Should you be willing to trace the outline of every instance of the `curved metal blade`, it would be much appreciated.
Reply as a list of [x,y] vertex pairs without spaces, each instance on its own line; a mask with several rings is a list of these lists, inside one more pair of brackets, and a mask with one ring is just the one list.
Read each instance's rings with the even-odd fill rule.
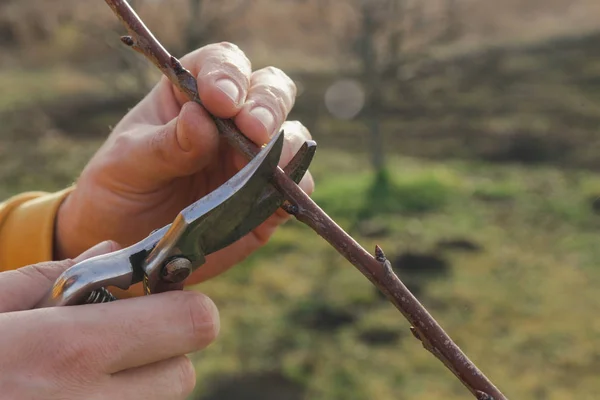
[[283,132],[279,132],[250,162],[235,175],[218,188],[186,208],[179,214],[148,257],[144,266],[145,276],[144,283],[151,289],[160,282],[160,272],[165,261],[172,256],[182,256],[191,261],[193,270],[204,263],[206,251],[206,242],[215,238],[222,238],[226,237],[247,218],[252,211],[257,200],[268,184],[278,164],[283,146],[284,137]]
[[[242,223],[231,230],[229,234],[224,237],[212,236],[204,242],[204,247],[205,254],[209,254],[228,246],[241,238],[253,230],[275,213],[285,200],[282,194],[271,183],[265,187],[257,201],[254,204],[251,211],[246,219]],[[299,183],[307,171],[316,151],[316,141],[308,140],[302,146],[289,163],[284,167],[284,171],[295,183]]]

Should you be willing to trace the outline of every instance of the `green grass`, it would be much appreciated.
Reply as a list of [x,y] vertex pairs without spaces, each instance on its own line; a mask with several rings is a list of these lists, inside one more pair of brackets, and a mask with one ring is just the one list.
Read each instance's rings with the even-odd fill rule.
[[323,182],[322,187],[314,195],[315,200],[325,208],[333,215],[344,216],[354,216],[363,218],[375,215],[404,213],[412,214],[438,210],[443,207],[451,196],[452,186],[441,177],[431,173],[412,176],[403,176],[385,169],[374,177],[369,173],[339,177],[331,177]]
[[[596,288],[600,280],[594,236],[600,221],[587,205],[587,188],[600,184],[600,176],[589,173],[568,173],[549,168],[526,168],[514,166],[481,166],[465,163],[434,163],[402,158],[392,158],[389,178],[398,185],[388,192],[385,203],[397,205],[371,215],[388,229],[386,236],[375,239],[352,233],[369,251],[377,241],[392,258],[408,249],[437,255],[449,261],[452,273],[440,279],[428,279],[422,301],[468,354],[511,398],[546,399],[594,398],[598,387],[593,370],[597,370],[600,329],[595,317],[600,309]],[[218,343],[196,357],[200,379],[199,393],[205,391],[215,375],[278,370],[305,387],[308,399],[430,399],[437,398],[460,399],[469,397],[455,379],[410,336],[407,323],[391,305],[379,299],[366,279],[312,232],[293,222],[283,227],[263,250],[225,275],[197,287],[213,297],[221,309],[223,333]],[[352,171],[339,170],[318,182],[315,197],[325,210],[349,222],[363,209],[370,182],[368,173],[358,176]],[[436,250],[435,245],[440,239],[467,238],[483,247],[482,253],[466,253]],[[325,176],[322,165],[344,164],[349,156],[328,151],[315,161],[315,174]],[[382,339],[376,343],[364,340],[365,332],[379,332]],[[427,206],[416,210],[410,206],[420,195]],[[406,187],[415,188],[410,201],[401,197]]]

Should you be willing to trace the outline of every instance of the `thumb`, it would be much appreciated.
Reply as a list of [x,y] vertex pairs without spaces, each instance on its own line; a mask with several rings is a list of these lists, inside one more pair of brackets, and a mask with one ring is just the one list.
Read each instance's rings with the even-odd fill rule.
[[111,241],[106,241],[96,245],[83,253],[73,260],[68,260],[45,262],[27,266],[14,270],[0,273],[0,313],[27,310],[33,307],[45,296],[61,273],[76,263],[99,255],[118,250],[120,246]]
[[176,178],[192,175],[206,166],[216,156],[218,144],[218,131],[210,115],[199,105],[193,102],[186,102],[181,109],[179,115],[164,125],[156,126],[144,126],[145,132],[136,132],[134,142],[128,152],[130,154],[127,158],[135,163],[142,171],[144,177],[149,182],[160,184]]

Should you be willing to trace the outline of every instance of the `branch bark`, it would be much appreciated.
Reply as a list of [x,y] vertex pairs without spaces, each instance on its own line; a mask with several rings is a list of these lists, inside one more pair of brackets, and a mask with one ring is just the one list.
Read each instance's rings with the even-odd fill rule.
[[[382,249],[377,245],[374,256],[368,252],[338,225],[303,191],[279,167],[273,177],[273,184],[286,198],[283,208],[297,219],[310,227],[351,263],[374,285],[378,288],[412,325],[411,330],[416,338],[422,342],[423,346],[444,364],[478,400],[506,400],[506,398],[460,349],[423,306],[404,285],[394,272]],[[195,77],[181,65],[179,61],[168,52],[153,35],[135,12],[125,0],[105,0],[130,34],[121,38],[124,43],[143,55],[165,74],[176,88],[185,93],[189,100],[202,105],[198,93]],[[220,119],[213,117],[219,131],[224,138],[250,160],[259,151],[259,147],[243,135],[231,120]]]

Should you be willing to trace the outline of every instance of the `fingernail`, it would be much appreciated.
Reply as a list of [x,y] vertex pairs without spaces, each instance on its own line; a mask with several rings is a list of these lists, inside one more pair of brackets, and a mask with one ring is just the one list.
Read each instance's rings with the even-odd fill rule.
[[232,80],[228,79],[220,79],[214,84],[225,94],[237,105],[239,104],[240,100],[240,91],[238,87]]
[[119,246],[113,241],[105,241],[98,244],[85,251],[75,258],[73,261],[80,262],[90,258],[111,252],[116,250]]
[[272,113],[267,109],[263,107],[257,107],[250,111],[251,115],[258,119],[265,128],[271,137],[275,128],[275,119]]

